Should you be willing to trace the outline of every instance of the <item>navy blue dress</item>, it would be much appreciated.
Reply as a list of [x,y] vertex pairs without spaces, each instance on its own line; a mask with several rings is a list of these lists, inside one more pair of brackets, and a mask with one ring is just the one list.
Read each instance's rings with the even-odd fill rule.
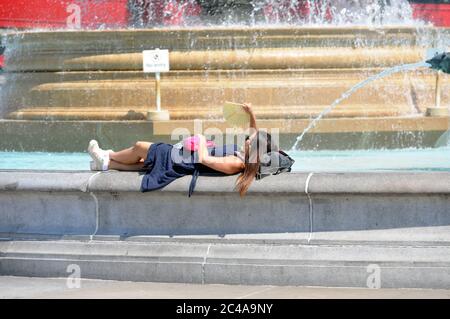
[[[141,191],[145,192],[162,188],[178,178],[188,175],[193,175],[189,190],[189,197],[193,193],[198,175],[224,175],[197,162],[197,152],[193,152],[183,151],[183,148],[175,148],[173,145],[164,143],[153,143],[150,147],[146,158],[144,162],[144,168],[146,172],[142,180],[141,187]],[[234,155],[237,150],[237,145],[225,145],[222,147],[212,148],[208,148],[208,151],[211,156],[225,157],[224,156]]]

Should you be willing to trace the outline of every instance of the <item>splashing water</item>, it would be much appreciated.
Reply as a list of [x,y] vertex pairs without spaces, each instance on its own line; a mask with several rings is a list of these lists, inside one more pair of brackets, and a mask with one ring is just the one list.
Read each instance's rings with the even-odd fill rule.
[[375,25],[398,24],[417,25],[418,21],[414,20],[412,8],[408,0],[360,0],[356,1],[338,0],[260,0],[239,1],[219,0],[212,1],[202,0],[187,0],[183,1],[167,0],[152,1],[144,0],[135,0],[130,6],[132,27],[183,26],[225,26],[248,25],[252,26],[271,25]]
[[[28,29],[37,32],[47,30],[108,30],[144,28],[225,27],[308,26],[375,26],[394,25],[423,26],[427,23],[414,16],[413,9],[408,0],[260,0],[130,0],[113,0],[105,2],[117,2],[116,6],[120,12],[126,13],[127,19],[109,17],[102,9],[105,1],[91,1],[82,8],[81,25],[73,24],[69,18],[66,22],[55,19],[53,12],[41,12],[37,18],[40,22],[36,22],[36,28]],[[63,9],[66,1],[57,4]]]
[[407,70],[414,69],[421,67],[429,66],[428,62],[423,61],[416,63],[406,64],[395,66],[391,68],[387,69],[360,82],[345,92],[328,107],[321,112],[316,118],[312,120],[306,129],[297,137],[296,141],[290,150],[292,151],[296,150],[299,143],[300,143],[307,132],[316,126],[319,121],[326,115],[330,112],[338,105],[343,101],[352,95],[352,94],[368,84],[378,79],[383,78],[392,74]]

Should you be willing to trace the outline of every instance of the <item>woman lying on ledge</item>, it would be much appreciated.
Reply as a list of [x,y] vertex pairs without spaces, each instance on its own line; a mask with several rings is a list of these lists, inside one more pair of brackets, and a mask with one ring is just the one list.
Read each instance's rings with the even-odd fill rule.
[[[196,152],[185,152],[171,144],[161,143],[137,142],[133,147],[116,152],[109,150],[102,150],[94,139],[89,144],[88,151],[93,160],[90,169],[104,171],[110,169],[125,171],[132,171],[145,170],[146,173],[142,181],[142,191],[148,191],[161,188],[178,178],[187,175],[198,174],[198,171],[214,171],[229,175],[241,173],[236,182],[236,187],[241,196],[245,195],[259,168],[261,156],[273,150],[277,150],[275,145],[271,145],[271,136],[266,132],[257,130],[256,119],[250,104],[244,104],[243,108],[250,116],[250,130],[254,132],[247,138],[244,147],[239,151],[236,145],[229,145],[222,148],[208,148],[206,138],[202,135],[198,135],[198,148]],[[190,195],[195,185],[194,181],[194,185],[190,187]]]

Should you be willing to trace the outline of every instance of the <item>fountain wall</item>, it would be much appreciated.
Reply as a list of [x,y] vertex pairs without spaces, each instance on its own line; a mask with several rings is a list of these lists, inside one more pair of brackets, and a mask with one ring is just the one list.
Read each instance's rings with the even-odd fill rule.
[[[232,28],[228,27],[91,31],[24,32],[7,35],[5,84],[1,94],[3,117],[8,121],[37,121],[54,127],[62,121],[73,127],[73,121],[99,125],[120,121],[120,126],[133,121],[153,130],[150,138],[167,138],[175,127],[192,128],[194,119],[202,119],[206,127],[225,127],[221,115],[221,107],[225,101],[252,102],[257,116],[267,128],[279,128],[286,136],[298,134],[305,128],[312,117],[316,116],[344,92],[359,81],[387,67],[424,60],[428,46],[444,43],[450,34],[448,29],[426,27],[419,28],[399,27],[271,27]],[[329,137],[325,147],[333,148],[333,139],[356,134],[389,134],[401,140],[401,132],[418,133],[426,144],[433,144],[448,128],[448,119],[440,117],[425,117],[426,109],[434,104],[435,73],[430,70],[418,70],[395,75],[381,81],[377,81],[353,95],[329,114],[311,133]],[[171,121],[146,122],[147,111],[155,109],[154,76],[142,73],[142,50],[158,48],[170,50],[171,72],[162,74],[161,91],[162,107],[170,112]],[[450,80],[444,75],[442,87],[442,105],[450,105]],[[311,140],[310,145],[318,144]]]

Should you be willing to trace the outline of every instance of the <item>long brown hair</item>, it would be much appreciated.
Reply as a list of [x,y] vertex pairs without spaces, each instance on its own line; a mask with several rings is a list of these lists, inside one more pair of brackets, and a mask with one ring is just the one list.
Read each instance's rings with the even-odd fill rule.
[[236,184],[236,188],[239,192],[242,198],[246,193],[254,179],[259,169],[260,163],[260,158],[265,154],[269,152],[273,149],[278,148],[272,144],[272,138],[270,134],[264,131],[257,131],[255,136],[251,139],[249,143],[246,140],[245,149],[245,165],[244,170],[237,179]]

